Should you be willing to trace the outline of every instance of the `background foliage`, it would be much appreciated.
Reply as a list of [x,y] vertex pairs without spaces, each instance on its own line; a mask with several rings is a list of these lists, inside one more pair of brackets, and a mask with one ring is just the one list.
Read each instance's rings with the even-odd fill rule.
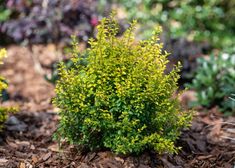
[[[38,43],[61,42],[67,43],[70,39],[70,35],[76,35],[80,40],[87,41],[89,37],[93,35],[93,27],[97,25],[98,20],[95,8],[96,8],[96,0],[80,1],[54,0],[44,0],[40,1],[36,0],[7,0],[5,1],[0,1],[1,8],[0,6],[1,15],[3,19],[0,22],[0,32],[1,36],[5,36],[5,42],[16,42],[21,43],[23,42],[27,44]],[[3,14],[5,13],[9,13],[10,10],[10,16],[4,17]]]
[[0,22],[2,22],[8,20],[11,13],[11,11],[10,10],[6,8],[5,0],[0,0]]
[[[209,41],[212,46],[222,48],[234,45],[235,33],[235,25],[233,21],[235,18],[235,1],[219,0],[201,0],[197,1],[193,0],[145,0],[141,1],[137,0],[131,0],[127,1],[123,0],[113,0],[112,3],[115,2],[125,9],[128,17],[132,19],[134,18],[139,20],[142,23],[144,23],[150,27],[158,23],[164,25],[165,29],[169,32],[171,38],[185,37],[190,40],[203,41]],[[143,27],[144,36],[148,36],[151,34]]]
[[218,57],[211,55],[209,59],[202,58],[198,60],[199,62],[199,66],[197,70],[196,69],[196,74],[194,79],[191,85],[189,85],[190,88],[195,90],[197,95],[197,100],[194,105],[200,105],[208,107],[212,107],[218,105],[221,109],[221,110],[227,114],[231,114],[235,112],[235,105],[233,101],[229,99],[235,91],[235,54],[220,53]]

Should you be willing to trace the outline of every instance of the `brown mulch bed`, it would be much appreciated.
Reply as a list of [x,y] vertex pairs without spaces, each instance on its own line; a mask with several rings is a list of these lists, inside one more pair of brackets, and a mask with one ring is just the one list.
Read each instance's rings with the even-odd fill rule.
[[[4,64],[0,69],[0,73],[7,78],[9,85],[8,91],[10,99],[2,104],[5,105],[18,105],[21,110],[7,121],[5,130],[0,135],[0,167],[13,168],[30,168],[37,167],[41,168],[48,167],[63,168],[67,167],[82,168],[96,167],[103,168],[130,168],[138,167],[143,168],[153,167],[186,168],[194,167],[207,168],[232,168],[235,164],[235,117],[230,117],[224,118],[214,109],[209,113],[201,113],[196,115],[191,127],[189,130],[184,130],[176,145],[183,147],[178,155],[158,155],[152,151],[147,151],[140,156],[118,156],[108,151],[93,152],[80,154],[74,147],[64,144],[62,149],[60,149],[57,142],[53,140],[53,134],[56,129],[58,121],[57,109],[51,104],[51,99],[54,95],[54,86],[45,80],[43,74],[47,73],[49,65],[54,61],[58,59],[58,53],[53,45],[46,46],[33,46],[32,50],[22,47],[12,46],[8,48],[9,55]],[[43,71],[34,66],[40,62]],[[32,54],[38,56],[33,58]]]

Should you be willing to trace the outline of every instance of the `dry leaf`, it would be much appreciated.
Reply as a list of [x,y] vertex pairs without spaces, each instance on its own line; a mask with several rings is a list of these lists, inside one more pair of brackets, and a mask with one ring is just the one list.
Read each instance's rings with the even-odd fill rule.
[[59,152],[59,148],[58,144],[55,144],[51,145],[47,148],[50,150],[55,152]]
[[215,123],[212,125],[214,125],[212,129],[210,134],[214,136],[218,136],[217,137],[221,134],[222,120],[223,119],[219,119],[213,122]]
[[123,159],[119,157],[115,157],[115,161],[116,160],[122,163],[123,164],[125,162],[124,159]]
[[15,140],[16,144],[25,146],[29,146],[31,144],[27,141],[20,141],[16,140],[16,142]]
[[211,125],[213,125],[214,121],[213,121],[207,116],[203,118],[202,117],[201,121],[206,124]]
[[38,158],[34,155],[32,157],[32,161],[35,165],[38,161]]
[[35,146],[33,144],[32,146],[31,144],[30,149],[35,150]]
[[45,154],[42,159],[44,160],[42,161],[45,161],[49,159],[51,157],[52,153],[50,152],[46,154]]
[[19,168],[26,168],[26,164],[23,162],[21,162],[19,166]]

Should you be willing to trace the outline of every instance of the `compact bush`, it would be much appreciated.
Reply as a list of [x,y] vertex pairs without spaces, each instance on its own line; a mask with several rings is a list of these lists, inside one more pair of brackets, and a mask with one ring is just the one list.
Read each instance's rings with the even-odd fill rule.
[[235,108],[234,103],[229,98],[235,91],[235,54],[222,53],[217,56],[211,55],[209,59],[202,58],[198,59],[198,68],[196,71],[195,79],[193,79],[192,83],[188,85],[188,87],[195,90],[197,95],[197,101],[192,104],[196,105],[201,105],[205,107],[210,108],[217,105],[220,107],[221,111],[225,112],[226,114],[230,114],[235,112]]
[[[90,47],[87,51],[87,57],[78,57],[77,47],[73,50],[74,56],[72,60],[75,66],[68,69],[62,62],[59,69],[60,78],[57,82],[56,89],[56,96],[53,103],[60,108],[60,120],[58,130],[56,136],[59,140],[64,139],[69,142],[83,148],[93,150],[104,148],[108,148],[117,153],[124,154],[139,153],[148,149],[153,149],[158,153],[167,152],[173,153],[177,152],[178,148],[174,146],[175,140],[179,137],[181,129],[189,125],[191,114],[182,111],[176,95],[179,66],[177,66],[168,74],[164,73],[166,66],[168,53],[162,51],[162,44],[158,43],[158,35],[161,29],[156,29],[151,39],[137,42],[134,37],[135,22],[134,21],[121,37],[116,37],[118,30],[118,25],[112,16],[109,18],[105,18],[100,22],[96,39],[89,39]],[[86,62],[86,64],[81,64],[81,61]]]
[[[4,122],[5,122],[7,118],[9,113],[14,112],[18,111],[17,110],[16,108],[11,108],[1,107],[0,105],[0,131],[2,130]],[[2,91],[7,88],[7,85],[4,78],[1,75],[0,77],[0,97],[2,92]],[[7,55],[7,53],[5,49],[0,49],[0,64],[3,64],[3,61],[2,61]]]

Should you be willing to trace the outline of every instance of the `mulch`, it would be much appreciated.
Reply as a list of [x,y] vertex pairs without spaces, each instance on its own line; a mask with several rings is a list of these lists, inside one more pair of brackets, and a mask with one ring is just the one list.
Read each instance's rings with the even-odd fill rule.
[[[0,72],[7,80],[9,84],[8,92],[9,94],[9,101],[3,102],[3,106],[19,106],[20,111],[10,117],[6,123],[6,127],[0,135],[0,167],[9,168],[32,168],[36,167],[41,168],[47,167],[56,168],[115,168],[136,168],[134,167],[145,168],[155,167],[164,168],[218,168],[231,168],[235,166],[235,117],[223,117],[215,108],[206,113],[201,109],[197,109],[203,112],[196,113],[190,129],[184,130],[176,145],[183,147],[178,154],[173,155],[167,154],[159,155],[151,151],[147,151],[139,156],[124,156],[116,155],[109,151],[102,151],[82,153],[75,147],[62,142],[62,147],[60,148],[57,142],[54,140],[53,135],[56,130],[59,118],[57,112],[59,111],[52,105],[51,100],[54,96],[54,86],[45,80],[44,75],[50,73],[50,64],[59,59],[60,55],[57,48],[53,45],[42,46],[38,45],[30,49],[24,47],[12,46],[8,47],[8,57],[5,61],[5,64],[0,68]],[[186,92],[183,98],[182,102],[187,101],[192,97],[192,92]],[[38,62],[41,67],[38,67]]]

